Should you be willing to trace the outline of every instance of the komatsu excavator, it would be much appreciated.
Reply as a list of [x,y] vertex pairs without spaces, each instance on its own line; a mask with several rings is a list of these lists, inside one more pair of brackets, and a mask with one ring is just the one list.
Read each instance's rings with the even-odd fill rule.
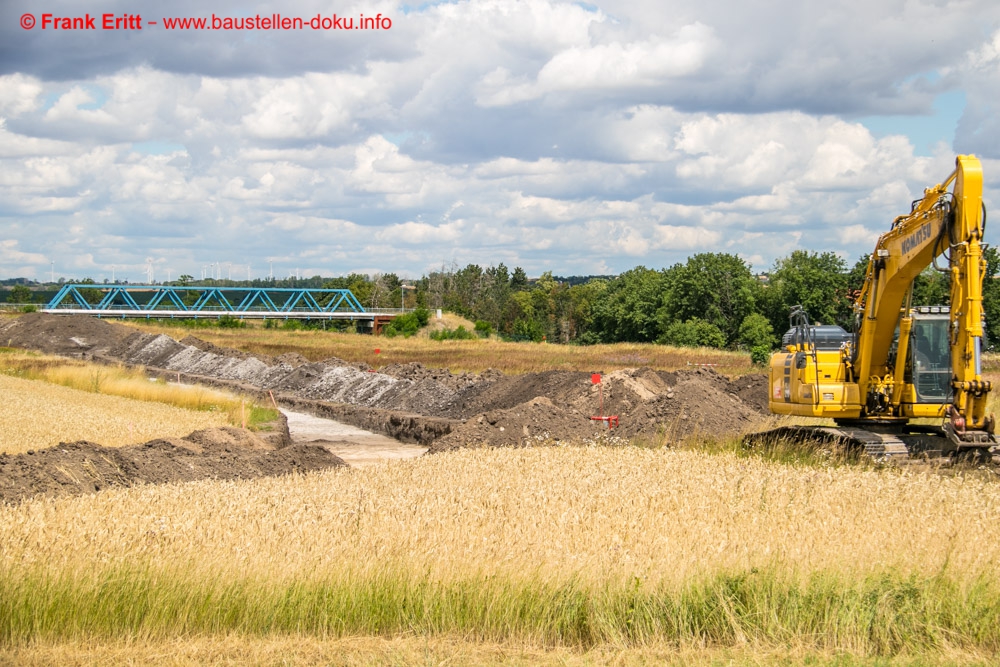
[[[987,461],[995,448],[994,419],[986,407],[992,383],[982,378],[983,323],[982,286],[986,266],[982,243],[986,215],[982,200],[983,179],[980,161],[972,155],[957,156],[955,170],[943,183],[925,190],[923,198],[913,203],[910,213],[896,218],[890,230],[879,238],[868,265],[863,288],[854,300],[854,331],[839,340],[823,327],[811,325],[805,312],[797,306],[791,316],[792,329],[781,350],[770,357],[769,404],[772,413],[832,419],[836,426],[789,426],[750,437],[818,438],[864,449],[870,456],[883,459],[915,456],[964,458],[975,461]],[[943,254],[951,281],[950,306],[910,308],[914,278]]]

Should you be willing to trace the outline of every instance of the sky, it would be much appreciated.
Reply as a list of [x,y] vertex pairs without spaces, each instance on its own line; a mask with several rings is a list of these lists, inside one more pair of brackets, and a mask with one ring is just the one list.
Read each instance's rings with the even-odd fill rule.
[[[982,158],[988,208],[1000,199],[1000,3],[990,0],[844,0],[828,3],[776,0],[754,3],[715,0],[568,2],[549,0],[475,0],[458,2],[187,0],[0,0],[0,277],[170,280],[184,274],[234,279],[391,272],[407,278],[466,264],[521,266],[530,276],[615,274],[638,266],[665,268],[701,252],[732,252],[761,272],[794,250],[834,251],[852,265],[923,191],[949,176],[958,152]],[[204,18],[208,27],[241,20],[244,29],[181,29],[167,24],[181,18]],[[261,26],[276,16],[302,20],[303,29]],[[987,225],[986,241],[998,242],[997,227]]]

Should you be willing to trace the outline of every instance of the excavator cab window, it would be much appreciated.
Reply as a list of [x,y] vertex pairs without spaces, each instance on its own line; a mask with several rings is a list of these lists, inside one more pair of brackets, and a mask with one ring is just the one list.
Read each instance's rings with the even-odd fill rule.
[[909,348],[909,365],[911,380],[916,392],[918,403],[945,403],[950,395],[951,363],[948,341],[948,316],[924,317],[914,315]]

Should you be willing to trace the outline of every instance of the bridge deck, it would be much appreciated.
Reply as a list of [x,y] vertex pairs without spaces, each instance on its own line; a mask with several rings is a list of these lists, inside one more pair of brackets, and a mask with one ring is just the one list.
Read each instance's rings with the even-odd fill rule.
[[343,311],[327,312],[311,310],[270,311],[264,310],[216,310],[204,309],[200,310],[134,309],[110,309],[62,307],[58,308],[42,308],[41,312],[59,315],[87,315],[101,318],[190,319],[215,319],[227,316],[239,319],[285,319],[350,320],[367,321],[390,319],[411,311],[398,309],[367,309],[363,312]]
[[203,286],[139,285],[110,285],[77,283],[64,285],[42,311],[53,314],[85,314],[98,317],[121,318],[152,318],[187,319],[233,317],[241,319],[299,319],[385,321],[403,313],[404,309],[365,309],[349,289],[340,289]]

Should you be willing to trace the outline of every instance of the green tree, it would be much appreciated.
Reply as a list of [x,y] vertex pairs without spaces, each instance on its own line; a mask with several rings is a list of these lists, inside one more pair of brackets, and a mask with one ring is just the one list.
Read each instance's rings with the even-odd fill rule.
[[938,271],[931,265],[925,269],[914,279],[911,306],[948,305],[950,300],[950,274]]
[[540,342],[545,339],[545,333],[541,324],[537,321],[525,319],[519,319],[514,324],[512,335],[513,340],[518,341],[525,341]]
[[516,291],[526,289],[528,285],[528,280],[526,272],[520,267],[515,267],[510,279],[510,289]]
[[11,290],[7,297],[7,302],[14,304],[27,304],[32,302],[33,296],[30,288],[24,285],[15,285]]
[[667,280],[666,272],[639,266],[609,281],[603,297],[599,302],[593,305],[593,322],[595,331],[603,342],[653,342],[661,332],[657,313],[662,306]]
[[987,344],[991,347],[997,347],[1000,343],[1000,280],[997,275],[1000,270],[1000,254],[994,247],[988,247],[983,254],[987,264],[982,290],[984,314],[986,319]]
[[772,325],[766,317],[759,313],[751,313],[744,319],[739,328],[738,340],[741,348],[752,349],[758,347],[766,347],[770,350],[777,342]]
[[847,289],[849,296],[853,299],[855,295],[860,293],[863,288],[869,262],[870,262],[870,256],[866,254],[860,256],[847,274]]
[[685,322],[694,318],[709,322],[722,332],[726,339],[726,344],[732,345],[737,342],[740,327],[745,318],[756,310],[760,291],[758,282],[747,264],[737,256],[725,253],[700,253],[689,258],[685,264],[677,264],[669,270],[668,286],[660,316],[661,327],[665,331],[673,321]]
[[726,340],[722,331],[715,325],[698,317],[694,317],[684,322],[676,321],[669,326],[657,342],[665,344],[688,347],[707,347],[720,348],[725,346]]
[[[94,305],[99,304],[104,295],[100,289],[94,288],[81,288],[77,291],[89,304]],[[91,278],[86,278],[79,284],[96,285],[95,281]]]
[[411,312],[394,318],[383,328],[383,334],[387,337],[394,337],[400,335],[408,338],[413,335],[421,328],[428,324],[430,316],[429,310],[418,308]]
[[818,253],[801,250],[795,250],[787,257],[777,260],[770,274],[769,286],[765,292],[766,310],[775,331],[784,332],[788,327],[790,309],[796,305],[802,305],[813,323],[850,325],[851,301],[849,297],[845,262],[833,252]]

